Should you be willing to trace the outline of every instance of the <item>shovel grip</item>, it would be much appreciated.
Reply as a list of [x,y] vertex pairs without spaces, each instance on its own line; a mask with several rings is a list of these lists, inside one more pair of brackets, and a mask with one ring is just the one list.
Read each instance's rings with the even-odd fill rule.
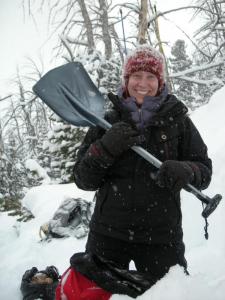
[[212,199],[208,198],[208,203],[204,209],[202,213],[202,215],[205,219],[206,218],[216,209],[222,198],[222,195],[218,194],[216,194]]
[[[223,197],[219,194],[217,194],[212,198],[211,198],[204,194],[193,186],[194,185],[188,184],[187,186],[189,189],[191,193],[192,193],[200,200],[204,203],[206,204],[206,206],[203,211],[202,214],[203,217],[206,218],[216,209],[222,198]],[[159,168],[162,164],[162,162],[158,160],[158,159],[142,148],[138,146],[133,146],[132,149],[141,156],[156,167]]]

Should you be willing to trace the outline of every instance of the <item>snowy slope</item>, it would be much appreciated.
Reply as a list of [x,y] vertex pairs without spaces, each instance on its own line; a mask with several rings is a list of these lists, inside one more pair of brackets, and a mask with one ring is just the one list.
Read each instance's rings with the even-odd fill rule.
[[[14,218],[9,216],[5,213],[0,213],[0,255],[1,259],[0,270],[0,299],[16,300],[21,298],[19,288],[23,271],[35,266],[42,270],[48,265],[56,265],[61,273],[68,267],[70,258],[74,252],[84,251],[85,245],[85,239],[79,240],[72,238],[53,240],[49,243],[40,241],[39,233],[39,227],[50,219],[61,202],[67,197],[81,197],[89,200],[93,199],[93,192],[87,192],[80,190],[73,184],[67,185],[45,185],[31,189],[24,198],[23,204],[33,212],[36,218],[26,223],[16,223]],[[190,276],[185,276],[181,268],[177,266],[173,267],[165,277],[143,295],[137,298],[141,300],[182,300],[225,300],[225,236],[224,232],[225,224],[225,210],[224,199],[216,210],[209,218],[209,241],[204,240],[204,220],[200,217],[202,209],[200,201],[190,194],[183,192],[182,201],[184,236],[186,247],[186,257],[188,261]],[[209,103],[194,113],[192,118],[202,135],[209,149],[209,154],[213,161],[214,170],[212,183],[204,193],[210,196],[220,193],[225,196],[225,189],[223,182],[225,175],[224,163],[225,159],[225,153],[224,149],[225,143],[224,135],[225,121],[225,88],[223,88],[214,95]],[[119,300],[132,299],[127,296],[114,295],[111,300]]]

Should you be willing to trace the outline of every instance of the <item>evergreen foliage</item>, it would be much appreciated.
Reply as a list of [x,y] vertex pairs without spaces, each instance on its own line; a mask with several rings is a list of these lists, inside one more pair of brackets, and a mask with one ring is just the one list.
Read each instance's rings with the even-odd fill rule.
[[66,123],[58,117],[54,116],[55,122],[51,131],[49,132],[48,137],[44,144],[44,150],[48,155],[51,159],[50,165],[49,172],[50,177],[56,182],[61,183],[68,183],[73,181],[73,167],[75,163],[76,157],[76,150],[85,134],[85,129],[76,127]]
[[[175,73],[181,72],[188,69],[192,67],[192,62],[186,52],[186,45],[184,40],[182,40],[178,39],[174,44],[171,49],[172,58],[169,58],[170,66],[172,72]],[[186,81],[183,80],[179,78],[175,78],[173,81],[173,92],[175,93],[179,100],[183,101],[188,107],[192,109],[194,106],[195,100],[193,83]]]

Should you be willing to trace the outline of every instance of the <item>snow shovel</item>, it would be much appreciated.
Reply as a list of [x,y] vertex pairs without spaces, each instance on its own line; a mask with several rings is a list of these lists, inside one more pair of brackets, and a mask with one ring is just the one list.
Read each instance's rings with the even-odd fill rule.
[[[104,110],[105,100],[104,98],[92,81],[83,66],[80,62],[71,62],[49,71],[34,85],[33,90],[36,95],[40,98],[58,115],[67,122],[76,126],[99,126],[105,129],[109,129],[112,125],[104,119],[105,108]],[[205,195],[189,183],[187,187],[194,195],[206,205],[201,215],[206,218],[215,210],[222,198],[221,194],[217,194],[211,198]],[[133,146],[132,149],[133,150],[157,168],[160,168],[162,162],[160,161],[144,149],[138,146]]]

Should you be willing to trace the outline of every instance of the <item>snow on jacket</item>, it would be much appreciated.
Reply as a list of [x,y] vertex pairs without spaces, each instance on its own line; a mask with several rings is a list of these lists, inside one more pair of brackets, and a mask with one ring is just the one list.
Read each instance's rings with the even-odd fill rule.
[[[183,235],[182,228],[182,216],[180,202],[180,192],[176,193],[169,189],[159,187],[154,180],[154,175],[157,169],[152,165],[130,149],[118,158],[114,158],[103,148],[99,154],[99,141],[105,131],[98,127],[90,128],[78,152],[78,159],[74,168],[74,174],[75,182],[79,188],[86,190],[96,190],[96,203],[89,229],[99,233],[127,241],[151,243],[162,243],[175,242],[181,240]],[[173,95],[168,94],[158,110],[141,131],[142,141],[141,146],[160,160],[174,160],[187,161],[192,168],[195,175],[193,185],[201,190],[206,188],[210,183],[212,171],[212,164],[207,154],[207,148],[198,131],[187,114],[187,107]],[[122,104],[122,100],[117,95],[109,94],[109,98],[113,103],[113,107],[104,117],[112,124],[121,120],[126,122],[133,123],[131,112]]]

